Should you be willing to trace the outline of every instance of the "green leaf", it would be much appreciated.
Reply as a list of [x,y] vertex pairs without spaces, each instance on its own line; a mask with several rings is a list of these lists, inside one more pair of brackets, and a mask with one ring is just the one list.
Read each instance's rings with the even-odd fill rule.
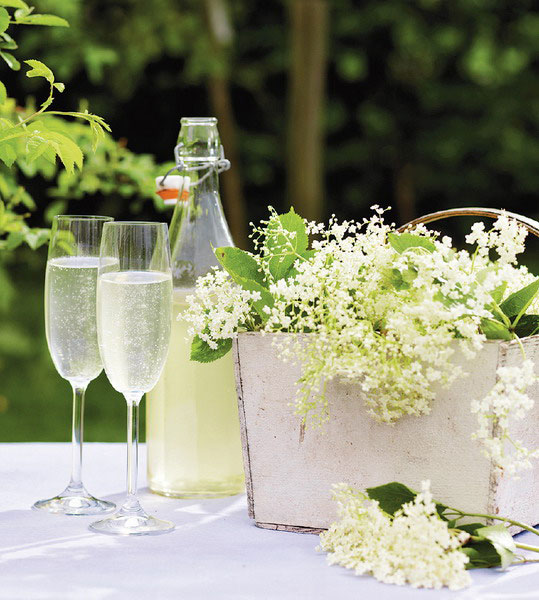
[[11,69],[16,71],[20,70],[21,66],[18,60],[11,54],[6,52],[0,51],[0,55],[7,64]]
[[470,558],[466,566],[467,569],[482,568],[495,567],[501,565],[501,560],[500,556],[493,545],[486,540],[478,541],[477,542],[469,543],[459,549]]
[[17,153],[10,140],[0,140],[0,160],[9,168],[12,166],[17,158]]
[[19,231],[15,232],[12,232],[7,236],[5,250],[13,250],[20,246],[24,240],[24,233]]
[[409,233],[403,233],[399,234],[395,233],[388,233],[388,240],[393,249],[400,254],[411,248],[416,248],[420,247],[425,249],[430,252],[434,252],[436,248],[434,243],[427,237]]
[[494,525],[477,529],[476,535],[489,541],[494,547],[500,558],[502,568],[505,568],[511,564],[514,560],[516,549],[515,543],[511,535],[505,526],[501,525]]
[[54,216],[65,213],[67,206],[67,201],[62,199],[56,200],[50,203],[46,208],[44,212],[44,218],[45,222],[50,223],[52,222]]
[[236,278],[245,279],[254,281],[264,287],[266,287],[265,277],[253,255],[238,248],[234,247],[220,247],[215,250],[215,254],[220,264],[231,276],[237,283]]
[[[366,489],[367,496],[372,499],[378,501],[381,508],[387,513],[393,515],[406,503],[413,501],[418,493],[399,482],[393,482],[383,485]],[[444,520],[443,512],[448,508],[444,504],[435,501],[436,509],[440,517]]]
[[477,529],[485,527],[484,523],[471,523],[469,524],[459,525],[458,529],[464,531],[469,534],[475,536],[476,534]]
[[74,173],[74,167],[82,168],[83,158],[82,152],[78,145],[66,136],[57,132],[47,131],[42,134],[54,149],[57,154],[64,165],[68,173]]
[[205,363],[212,362],[222,357],[228,353],[232,347],[232,339],[217,340],[218,348],[214,350],[208,345],[206,341],[202,340],[199,336],[195,336],[192,341],[190,359],[194,361]]
[[69,23],[64,19],[55,15],[43,14],[30,14],[16,19],[17,24],[35,25],[50,26],[56,26],[69,27]]
[[[12,39],[6,40],[5,39],[2,41],[0,41],[0,49],[3,50],[14,50],[18,48],[18,47],[17,43],[13,40]],[[10,37],[4,32],[3,36],[1,37],[6,37]]]
[[502,300],[506,290],[507,286],[507,282],[505,282],[499,286],[494,290],[490,293],[493,299],[496,304],[500,304]]
[[51,148],[50,142],[41,135],[39,131],[35,131],[33,135],[28,139],[26,146],[27,155],[26,156],[26,160],[30,163],[34,161],[40,157],[47,149]]
[[5,8],[1,7],[0,8],[0,33],[2,33],[8,29],[9,25],[10,17],[8,12]]
[[26,7],[22,8],[18,8],[14,13],[14,18],[17,22],[21,19],[32,13],[35,9],[35,7],[31,7],[27,5]]
[[35,250],[47,242],[49,238],[50,234],[50,230],[46,229],[36,229],[31,230],[25,234],[25,240],[29,247],[33,250]]
[[19,8],[25,10],[29,8],[27,4],[21,0],[0,0],[0,6],[3,6],[15,8]]
[[405,504],[414,500],[417,494],[405,485],[398,482],[392,482],[384,485],[365,489],[367,494],[372,500],[378,501],[380,508],[388,514],[393,515]]
[[5,86],[1,81],[0,84],[0,104],[4,104],[7,98],[7,91]]
[[482,318],[481,321],[481,330],[486,337],[491,340],[498,339],[507,340],[511,340],[512,338],[511,332],[509,330],[504,324],[497,320],[488,318]]
[[51,85],[54,81],[54,75],[51,69],[44,64],[40,61],[33,59],[28,60],[23,61],[33,68],[27,72],[26,76],[30,78],[35,77],[44,77]]
[[528,315],[524,314],[520,319],[517,324],[514,330],[516,335],[520,338],[522,338],[534,335],[539,332],[539,315]]
[[53,84],[56,89],[60,92],[63,92],[65,89],[65,84],[60,82],[57,82]]
[[505,315],[511,318],[524,312],[529,306],[539,290],[539,278],[530,284],[510,295],[500,306],[501,309]]
[[268,262],[268,266],[271,274],[277,280],[285,277],[287,273],[297,259],[298,255],[303,256],[307,251],[309,241],[304,220],[291,208],[289,212],[271,219],[267,227],[265,245],[269,253],[264,257]]
[[[412,268],[407,268],[402,272],[396,268],[388,268],[383,270],[384,280],[385,284],[395,288],[398,291],[410,289],[412,281],[417,277],[417,271]],[[439,293],[439,300],[442,301],[443,296]]]
[[264,306],[272,307],[274,303],[272,294],[264,287],[255,281],[237,276],[234,279],[238,285],[240,285],[244,290],[259,292],[261,296],[261,299],[253,302],[253,306],[262,320],[262,322],[267,321],[269,315],[264,310]]

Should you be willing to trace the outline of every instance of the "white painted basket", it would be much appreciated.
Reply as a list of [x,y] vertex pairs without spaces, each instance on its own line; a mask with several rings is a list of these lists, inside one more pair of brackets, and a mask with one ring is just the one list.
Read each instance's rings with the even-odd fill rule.
[[[393,426],[377,423],[367,414],[358,385],[331,381],[327,389],[331,415],[328,423],[321,428],[304,428],[292,408],[301,367],[282,362],[272,341],[277,334],[264,335],[254,332],[240,333],[234,343],[238,399],[248,498],[249,513],[259,527],[305,532],[327,528],[336,517],[336,506],[330,495],[333,483],[345,482],[361,489],[396,480],[418,490],[423,479],[430,479],[434,497],[444,503],[472,512],[509,515],[514,519],[534,524],[539,523],[539,466],[519,479],[503,476],[482,453],[480,444],[470,438],[477,427],[477,420],[470,410],[471,399],[484,397],[495,383],[497,368],[504,365],[520,365],[523,358],[515,342],[489,341],[472,361],[457,358],[469,375],[458,380],[448,389],[438,389],[430,416],[405,417]],[[513,435],[531,449],[539,446],[539,401],[526,420],[514,422]],[[522,340],[527,356],[534,362],[539,373],[539,335]],[[539,386],[533,386],[529,392],[535,399],[539,399]]]

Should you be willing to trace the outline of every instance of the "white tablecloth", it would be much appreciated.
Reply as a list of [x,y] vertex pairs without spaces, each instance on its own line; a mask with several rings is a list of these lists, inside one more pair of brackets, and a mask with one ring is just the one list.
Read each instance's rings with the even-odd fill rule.
[[[507,571],[485,570],[473,572],[474,585],[463,592],[423,591],[381,584],[369,577],[357,577],[345,569],[327,566],[324,555],[316,552],[317,536],[263,530],[255,527],[247,516],[245,496],[213,500],[174,500],[151,494],[145,487],[145,461],[141,459],[140,496],[146,511],[176,522],[176,531],[162,536],[116,537],[91,533],[87,528],[94,518],[52,515],[29,510],[33,501],[59,493],[66,484],[70,467],[70,450],[68,444],[0,444],[0,598],[7,600],[137,600],[141,599],[164,600],[256,600],[261,599],[300,600],[443,599],[528,600],[539,599],[539,563],[511,568]],[[118,502],[122,500],[125,476],[124,447],[119,444],[86,444],[83,480],[91,493]],[[536,544],[537,537],[527,533],[518,537],[525,543]]]

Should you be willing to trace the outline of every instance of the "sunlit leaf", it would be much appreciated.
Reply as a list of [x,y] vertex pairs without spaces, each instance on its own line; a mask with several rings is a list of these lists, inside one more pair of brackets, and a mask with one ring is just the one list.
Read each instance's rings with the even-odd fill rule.
[[1,7],[0,8],[0,33],[2,33],[9,27],[9,23],[10,19],[9,14],[5,8]]
[[72,173],[75,166],[81,169],[83,161],[83,154],[78,145],[66,136],[58,132],[48,131],[46,135],[46,139],[54,149],[65,167],[67,172]]
[[17,158],[17,153],[10,141],[0,141],[0,159],[7,167],[11,167]]
[[29,8],[27,4],[21,0],[0,0],[0,6],[10,7],[15,8],[26,10]]
[[56,26],[69,27],[69,23],[64,19],[55,15],[43,14],[31,14],[15,19],[18,24],[34,25],[51,26]]
[[26,74],[27,77],[42,77],[52,84],[54,81],[54,75],[51,69],[44,64],[40,61],[33,59],[23,61],[27,64],[32,68]]
[[11,69],[16,71],[20,70],[21,66],[19,61],[11,54],[6,52],[0,51],[0,55],[7,64]]

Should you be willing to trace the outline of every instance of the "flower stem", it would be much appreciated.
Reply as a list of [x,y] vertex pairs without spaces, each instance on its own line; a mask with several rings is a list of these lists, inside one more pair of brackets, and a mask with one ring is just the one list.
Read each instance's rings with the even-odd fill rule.
[[537,547],[525,544],[518,543],[514,543],[516,547],[521,549],[530,551],[537,552],[539,553],[539,547]]
[[484,514],[480,513],[467,513],[451,507],[448,507],[449,513],[444,513],[444,516],[448,516],[469,517],[475,517],[487,519],[491,519],[505,522],[518,527],[535,534],[539,536],[539,530],[536,529],[528,525],[512,519],[495,515]]

